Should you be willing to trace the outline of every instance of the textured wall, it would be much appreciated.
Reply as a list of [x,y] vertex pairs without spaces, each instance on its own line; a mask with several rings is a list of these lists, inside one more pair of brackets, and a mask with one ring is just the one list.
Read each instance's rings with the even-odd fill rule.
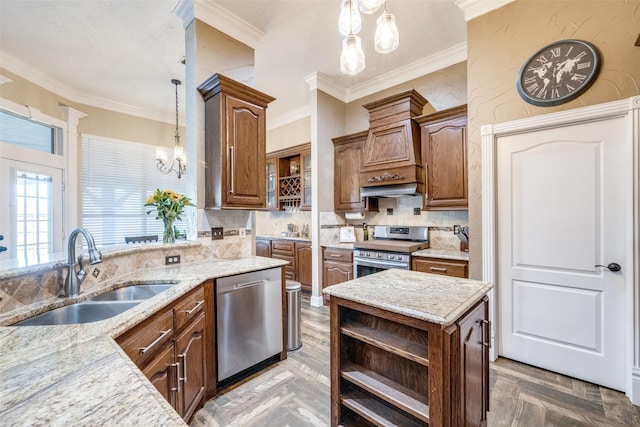
[[[482,176],[480,126],[498,123],[622,99],[640,94],[640,47],[635,47],[634,43],[640,31],[640,0],[570,1],[518,0],[497,10],[470,21],[467,26],[468,44],[467,72],[468,76],[469,146],[469,183],[470,271],[471,277],[478,279],[482,277],[482,243],[481,239],[482,211],[481,180]],[[591,88],[577,99],[559,106],[543,108],[524,103],[516,92],[516,78],[521,65],[538,49],[551,42],[571,38],[581,39],[591,42],[600,50],[603,60],[599,76]]]

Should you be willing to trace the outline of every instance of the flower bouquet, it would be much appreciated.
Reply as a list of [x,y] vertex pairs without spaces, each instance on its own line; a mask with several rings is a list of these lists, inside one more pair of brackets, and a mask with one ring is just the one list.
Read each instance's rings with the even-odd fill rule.
[[[193,206],[189,198],[183,195],[177,193],[171,190],[163,190],[157,189],[146,201],[144,206],[151,206],[155,207],[156,219],[162,219],[164,224],[163,243],[174,243],[176,236],[173,224],[175,220],[181,220],[181,215],[185,206]],[[150,214],[155,210],[150,209],[145,213]]]

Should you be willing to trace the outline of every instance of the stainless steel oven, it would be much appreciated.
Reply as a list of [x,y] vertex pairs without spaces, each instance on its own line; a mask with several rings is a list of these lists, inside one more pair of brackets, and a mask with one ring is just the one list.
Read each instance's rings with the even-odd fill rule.
[[358,278],[392,268],[403,269],[407,270],[411,268],[411,252],[429,247],[427,239],[427,227],[378,226],[373,229],[375,238],[371,240],[357,242],[354,249],[354,277]]

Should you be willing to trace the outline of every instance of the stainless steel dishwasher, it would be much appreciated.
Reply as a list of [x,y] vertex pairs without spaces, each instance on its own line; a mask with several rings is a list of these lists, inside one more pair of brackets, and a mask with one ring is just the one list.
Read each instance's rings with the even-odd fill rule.
[[283,352],[283,305],[281,268],[275,268],[216,279],[216,328],[217,361],[218,369],[216,381],[220,382]]

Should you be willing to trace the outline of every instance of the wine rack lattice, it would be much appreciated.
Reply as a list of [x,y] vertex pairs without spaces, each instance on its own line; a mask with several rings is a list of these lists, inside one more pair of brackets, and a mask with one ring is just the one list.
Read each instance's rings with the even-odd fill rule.
[[296,176],[297,177],[286,177],[280,179],[280,191],[279,195],[283,197],[300,196],[301,192],[300,177]]

